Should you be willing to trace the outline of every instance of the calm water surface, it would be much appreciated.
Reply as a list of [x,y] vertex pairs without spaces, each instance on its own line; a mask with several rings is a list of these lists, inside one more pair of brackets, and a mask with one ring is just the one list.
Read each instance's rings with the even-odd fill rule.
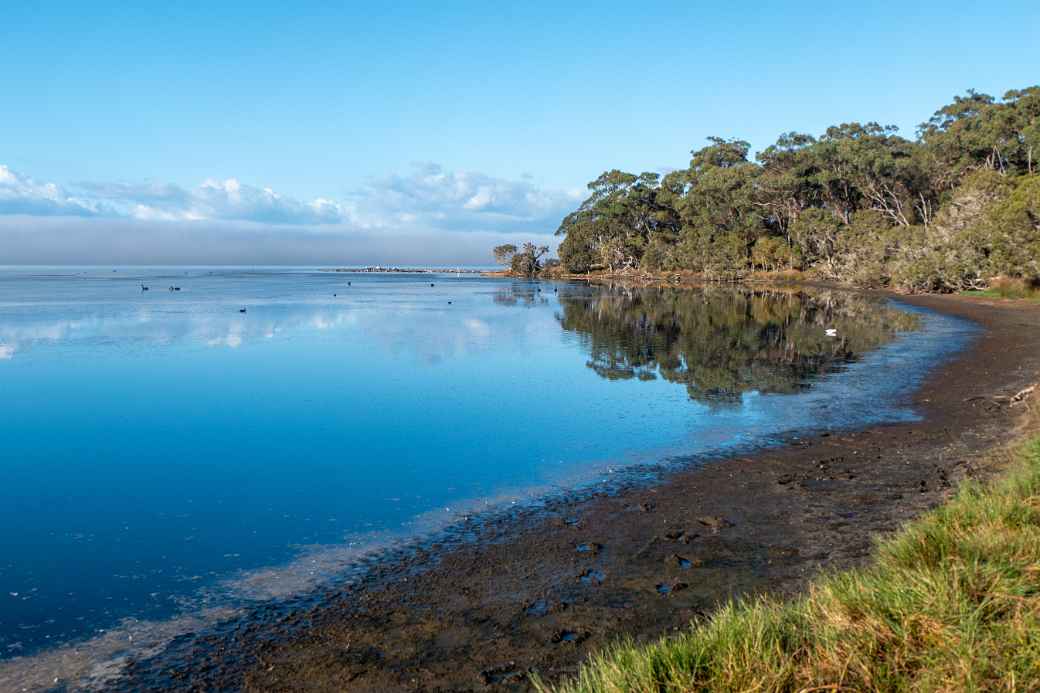
[[304,587],[342,568],[343,548],[440,527],[462,513],[604,478],[627,465],[762,441],[785,432],[906,418],[905,395],[935,361],[962,345],[970,328],[947,318],[839,293],[637,290],[495,280],[463,275],[350,275],[316,271],[179,269],[22,269],[0,270],[0,544],[0,658],[24,656],[69,640],[83,641],[134,619],[160,620],[224,601],[266,598]]

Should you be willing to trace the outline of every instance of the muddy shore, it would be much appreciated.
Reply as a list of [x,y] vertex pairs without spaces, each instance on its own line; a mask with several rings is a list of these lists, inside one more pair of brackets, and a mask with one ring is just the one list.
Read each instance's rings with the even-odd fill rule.
[[180,638],[151,659],[132,662],[114,690],[247,690],[264,691],[527,690],[531,671],[549,681],[575,672],[586,655],[626,633],[645,640],[686,625],[729,597],[764,592],[792,594],[818,571],[849,567],[869,559],[873,539],[942,501],[962,478],[993,473],[977,466],[979,453],[1012,437],[1018,410],[1001,399],[1040,379],[1040,306],[957,297],[900,297],[903,301],[975,321],[984,329],[972,346],[932,373],[912,399],[922,422],[877,426],[854,432],[820,432],[810,439],[669,474],[659,485],[555,503],[536,514],[495,520],[474,529],[477,541],[464,542],[380,564],[363,581],[322,595],[312,607]]

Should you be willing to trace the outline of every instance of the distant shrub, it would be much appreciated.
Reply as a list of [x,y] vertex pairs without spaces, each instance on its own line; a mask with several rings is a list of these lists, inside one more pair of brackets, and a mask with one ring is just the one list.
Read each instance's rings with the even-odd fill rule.
[[777,272],[784,270],[796,269],[801,267],[801,255],[783,238],[772,236],[759,238],[752,247],[752,264],[754,268],[771,272]]
[[667,271],[675,268],[676,264],[674,256],[674,246],[659,240],[654,239],[647,247],[640,262],[640,268],[647,271]]
[[989,291],[1003,298],[1019,299],[1022,298],[1040,298],[1040,280],[1018,278],[998,277],[991,280],[989,286]]
[[1029,281],[1040,276],[1040,187],[1037,176],[1026,176],[1015,181],[994,171],[986,170],[971,174],[951,195],[932,224],[926,227],[910,227],[901,237],[890,262],[892,287],[913,292],[948,292],[985,288],[993,277],[1022,278]]
[[989,242],[988,270],[991,276],[999,275],[1031,281],[1040,279],[1040,175],[1019,177],[1011,193],[990,205],[980,225],[980,232]]

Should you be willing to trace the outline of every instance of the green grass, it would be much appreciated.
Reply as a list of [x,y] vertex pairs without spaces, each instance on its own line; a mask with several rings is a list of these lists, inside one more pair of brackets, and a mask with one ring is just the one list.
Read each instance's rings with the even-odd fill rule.
[[[538,688],[562,693],[636,691],[1040,691],[1040,438],[1040,434],[1008,451],[1007,471],[992,484],[965,483],[951,500],[878,544],[872,566],[818,578],[802,598],[787,602],[766,598],[729,604],[683,634],[643,646],[625,641],[589,659],[577,677],[552,688],[535,681]],[[1040,415],[1031,413],[1034,432]]]
[[989,298],[1014,299],[1022,299],[1040,301],[1040,288],[1035,283],[1018,280],[1002,278],[998,278],[991,281],[989,288],[978,290],[968,290],[961,292],[962,294]]
[[1035,292],[1023,294],[1016,293],[1010,294],[994,289],[986,289],[982,290],[968,290],[960,292],[962,295],[973,296],[988,298],[1013,299],[1020,299],[1034,301],[1040,301],[1040,292]]

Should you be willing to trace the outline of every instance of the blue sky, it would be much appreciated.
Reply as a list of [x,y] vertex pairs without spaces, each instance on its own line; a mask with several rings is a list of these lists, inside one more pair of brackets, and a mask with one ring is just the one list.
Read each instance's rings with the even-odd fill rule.
[[967,3],[523,3],[508,9],[485,3],[443,2],[376,7],[374,3],[10,2],[0,13],[0,233],[16,226],[23,243],[34,227],[67,235],[102,218],[133,226],[140,244],[156,224],[186,224],[195,232],[233,238],[238,226],[262,227],[377,237],[416,233],[478,248],[474,234],[532,236],[553,231],[559,216],[575,203],[586,182],[612,166],[636,171],[686,165],[689,150],[711,135],[742,137],[761,149],[786,130],[818,133],[831,124],[855,119],[898,124],[906,134],[957,93],[972,88],[997,94],[1040,81],[1040,10],[1035,2]]

